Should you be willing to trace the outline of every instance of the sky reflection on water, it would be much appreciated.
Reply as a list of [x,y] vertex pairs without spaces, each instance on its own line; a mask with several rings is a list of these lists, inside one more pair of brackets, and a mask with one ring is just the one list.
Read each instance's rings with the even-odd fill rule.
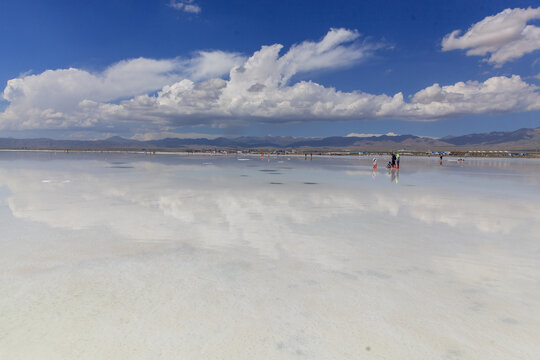
[[9,296],[0,298],[0,358],[112,358],[129,356],[133,358],[179,358],[356,358],[369,355],[378,358],[504,359],[532,357],[540,352],[540,260],[540,164],[533,160],[467,160],[464,165],[448,160],[440,167],[436,158],[403,158],[399,178],[381,166],[374,173],[370,158],[333,158],[273,157],[262,161],[257,157],[205,157],[172,155],[44,153],[0,152],[0,292]]

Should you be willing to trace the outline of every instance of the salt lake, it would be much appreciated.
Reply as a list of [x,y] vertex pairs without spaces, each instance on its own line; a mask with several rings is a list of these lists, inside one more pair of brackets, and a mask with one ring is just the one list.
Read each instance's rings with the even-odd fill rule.
[[378,170],[373,170],[371,157],[269,156],[230,155],[208,156],[165,154],[17,152],[0,152],[0,359],[498,359],[537,359],[540,347],[540,161],[531,159],[466,159],[463,163],[447,157],[441,166],[438,158],[402,157],[400,172],[384,168],[387,158],[380,157]]

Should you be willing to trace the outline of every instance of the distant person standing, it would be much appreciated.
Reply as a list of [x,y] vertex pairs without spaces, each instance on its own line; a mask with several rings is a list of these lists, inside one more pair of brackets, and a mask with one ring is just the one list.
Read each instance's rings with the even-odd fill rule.
[[396,166],[396,154],[392,153],[391,156],[391,166],[394,167]]
[[440,165],[442,165],[443,159],[443,155],[441,152],[440,157]]
[[397,163],[397,167],[399,170],[400,162],[400,157],[399,152],[398,154],[396,154]]
[[377,167],[377,159],[375,158],[372,159],[373,169],[376,169]]

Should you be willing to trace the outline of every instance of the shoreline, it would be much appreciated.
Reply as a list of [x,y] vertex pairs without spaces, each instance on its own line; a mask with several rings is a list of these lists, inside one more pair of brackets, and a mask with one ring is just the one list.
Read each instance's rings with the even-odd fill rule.
[[193,155],[220,156],[232,155],[261,156],[260,154],[278,156],[296,156],[301,157],[313,155],[314,156],[342,156],[346,157],[353,156],[389,156],[393,153],[398,153],[402,156],[413,157],[439,157],[441,152],[446,157],[479,158],[505,158],[540,159],[540,153],[522,152],[514,152],[493,150],[447,151],[449,150],[439,152],[431,151],[350,151],[346,150],[289,152],[282,150],[274,151],[262,150],[240,150],[236,149],[218,150],[191,150],[169,149],[155,149],[150,150],[144,149],[54,149],[50,148],[32,149],[2,148],[0,152],[39,152],[66,153],[72,152],[79,153],[110,153],[133,154],[158,155],[185,155],[189,156]]

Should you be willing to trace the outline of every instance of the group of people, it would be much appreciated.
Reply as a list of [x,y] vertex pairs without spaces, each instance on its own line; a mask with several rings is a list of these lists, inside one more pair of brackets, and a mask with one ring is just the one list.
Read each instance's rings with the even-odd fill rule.
[[391,160],[387,165],[388,168],[392,168],[399,169],[400,163],[400,157],[399,153],[392,153],[391,156]]
[[[388,162],[387,167],[388,168],[399,169],[400,161],[400,155],[397,153],[392,153],[391,156],[391,161]],[[372,161],[373,165],[373,169],[376,170],[377,168],[377,159],[375,158],[374,157]]]

